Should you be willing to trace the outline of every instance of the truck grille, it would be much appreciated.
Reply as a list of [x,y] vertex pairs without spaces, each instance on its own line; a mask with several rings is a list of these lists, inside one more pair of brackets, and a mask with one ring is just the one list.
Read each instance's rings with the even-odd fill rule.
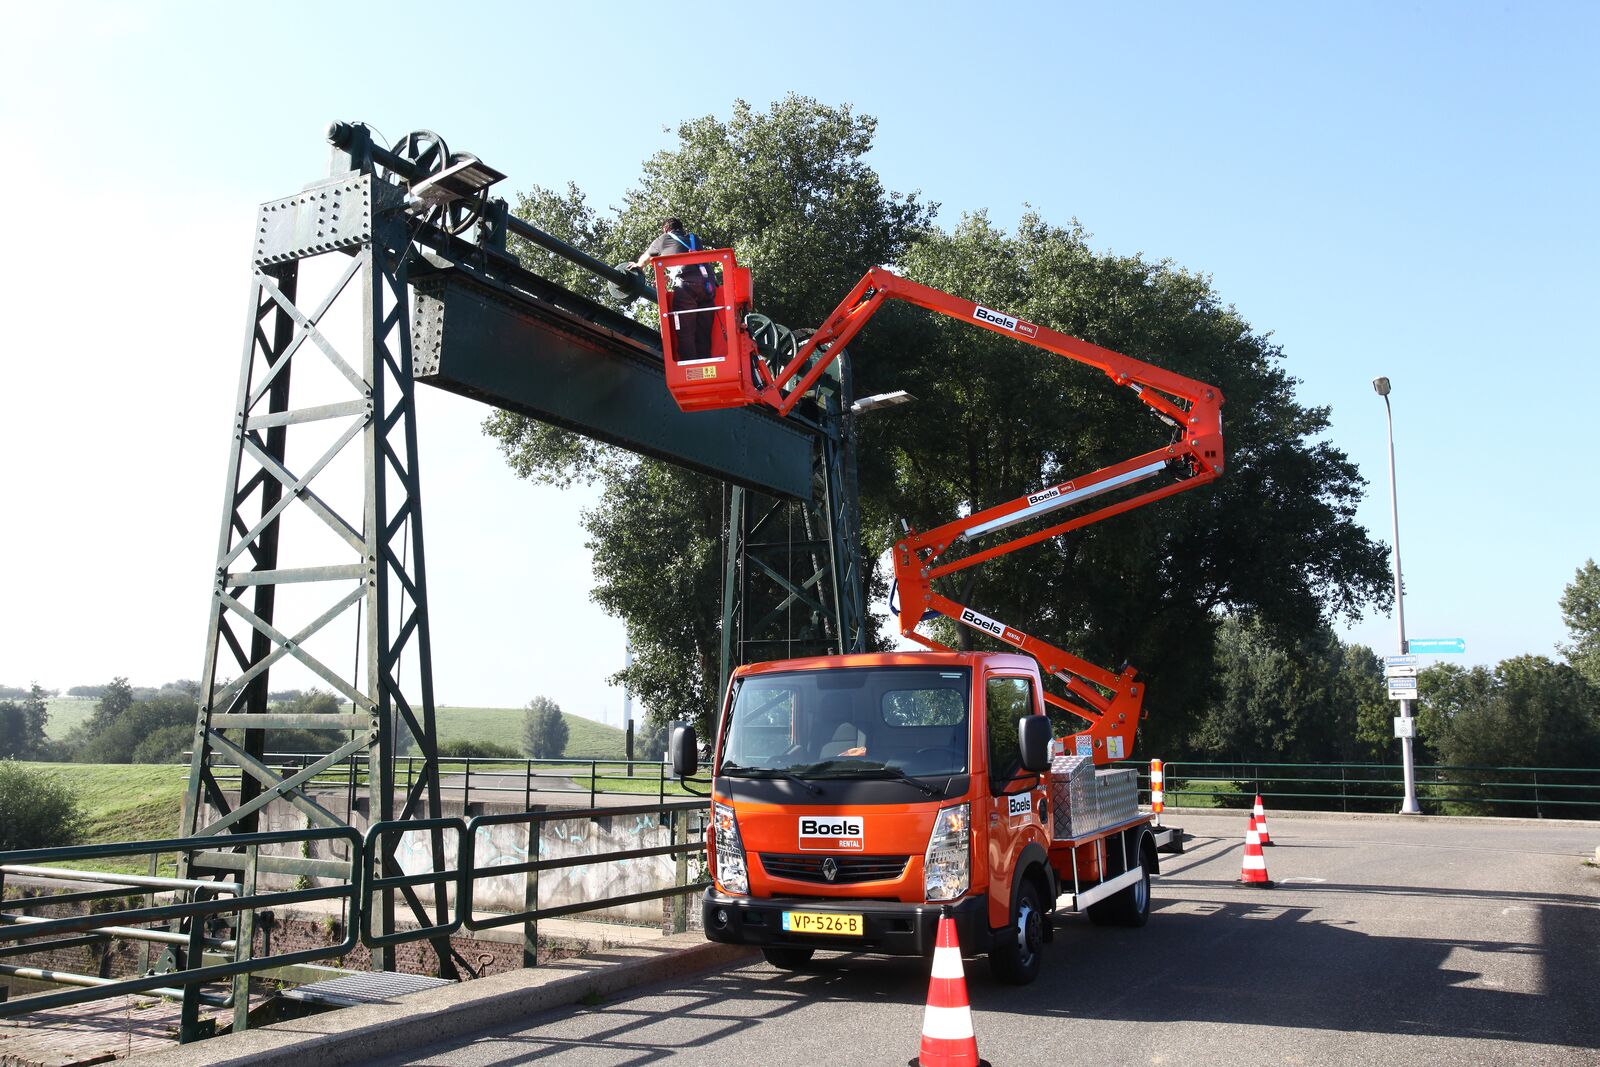
[[[823,884],[839,885],[898,879],[904,874],[909,856],[884,856],[784,854],[759,853],[759,858],[763,868],[771,875],[787,879]],[[831,881],[825,877],[823,867],[826,859],[832,859],[837,865],[837,875]]]

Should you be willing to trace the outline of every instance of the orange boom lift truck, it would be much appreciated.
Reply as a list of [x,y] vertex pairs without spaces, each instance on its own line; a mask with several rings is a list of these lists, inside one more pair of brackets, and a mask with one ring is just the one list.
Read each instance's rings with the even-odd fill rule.
[[[911,530],[892,548],[901,634],[930,651],[829,656],[745,665],[732,674],[712,751],[712,819],[707,844],[714,885],[703,898],[704,929],[712,940],[759,945],[775,966],[799,967],[819,948],[906,954],[931,953],[942,908],[951,908],[966,953],[987,952],[999,980],[1022,985],[1036,978],[1056,912],[1086,910],[1094,922],[1142,926],[1150,914],[1149,875],[1159,868],[1150,816],[1138,810],[1135,771],[1103,768],[1130,755],[1144,693],[1133,669],[1106,670],[933,590],[934,580],[1209,482],[1223,472],[1222,396],[1216,388],[874,267],[783,367],[770,366],[747,331],[751,279],[728,249],[667,255],[654,260],[668,385],[684,411],[760,404],[787,416],[885,300],[901,300],[1102,370],[1116,385],[1131,389],[1171,431],[1167,442],[1140,455],[922,532]],[[956,651],[918,632],[921,622],[943,615],[1025,653]],[[718,282],[710,308],[677,312],[668,273],[694,264],[709,264]],[[680,316],[715,315],[710,354],[679,362],[674,341]],[[693,728],[678,728],[669,745],[676,775],[697,774],[698,750]],[[1087,721],[1083,731],[1054,739],[1047,705]],[[1037,529],[979,546],[1025,521]],[[1065,696],[1045,691],[1041,671],[1062,683]]]

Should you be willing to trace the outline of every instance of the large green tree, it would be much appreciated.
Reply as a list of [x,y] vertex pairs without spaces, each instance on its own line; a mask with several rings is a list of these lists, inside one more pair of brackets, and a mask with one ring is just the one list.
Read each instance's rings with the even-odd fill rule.
[[[764,313],[794,327],[818,323],[867,268],[899,257],[911,237],[929,224],[931,209],[915,197],[887,191],[866,160],[877,124],[869,117],[793,94],[762,112],[739,100],[727,121],[709,116],[680,125],[677,147],[651,156],[615,219],[595,213],[579,190],[536,189],[520,198],[517,212],[543,228],[614,263],[634,259],[658,231],[663,216],[677,215],[710,246],[731,246],[755,275],[757,302]],[[551,485],[594,480],[607,488],[603,501],[583,519],[597,573],[596,602],[625,621],[636,654],[625,679],[658,725],[672,719],[698,723],[704,732],[719,679],[720,571],[723,492],[720,482],[664,464],[643,459],[511,413],[496,412],[484,424],[518,475]],[[524,246],[518,252],[538,272],[596,300],[610,300],[593,278],[543,251]]]
[[[1280,350],[1219,299],[1207,278],[1163,263],[1093,252],[1081,227],[1059,228],[1030,213],[1008,234],[980,214],[964,218],[952,233],[926,232],[896,265],[918,280],[1219,386],[1226,398],[1227,471],[1218,482],[981,566],[974,583],[950,588],[952,595],[1106,666],[1133,662],[1148,684],[1150,720],[1140,739],[1145,752],[1182,753],[1211,694],[1212,637],[1225,612],[1243,612],[1260,622],[1265,640],[1284,650],[1322,639],[1328,621],[1386,597],[1384,552],[1353,519],[1366,482],[1345,455],[1326,440],[1330,411],[1299,404]],[[868,354],[855,362],[862,393],[904,387],[919,398],[903,415],[863,422],[863,497],[872,547],[888,543],[900,518],[924,528],[970,509],[975,511],[1164,444],[1167,432],[1134,397],[1091,369],[954,321],[906,310],[885,322],[894,358]]]
[[1388,717],[1370,725],[1365,719],[1385,714],[1381,667],[1374,653],[1363,646],[1344,646],[1327,626],[1287,647],[1259,618],[1229,616],[1218,628],[1214,661],[1214,689],[1196,728],[1193,747],[1207,756],[1232,760],[1324,761],[1365,759],[1381,752],[1389,726]]
[[[1316,638],[1334,614],[1351,615],[1387,594],[1383,551],[1353,520],[1365,484],[1349,460],[1325,440],[1330,412],[1298,403],[1280,351],[1219,299],[1207,278],[1158,261],[1094,253],[1080,227],[1059,228],[1032,214],[1007,233],[979,214],[942,233],[918,198],[889,193],[865,160],[877,127],[871,118],[792,96],[762,113],[739,102],[727,122],[709,116],[679,126],[677,146],[651,158],[614,219],[591,210],[579,191],[534,190],[518,206],[534,222],[614,262],[634,257],[669,212],[685,219],[709,245],[731,245],[753,272],[759,309],[792,327],[816,325],[869,266],[885,263],[916,279],[1214,383],[1226,393],[1229,472],[1216,484],[987,565],[949,592],[1106,666],[1132,661],[1149,684],[1151,721],[1145,744],[1178,754],[1211,695],[1212,635],[1230,610],[1256,616],[1282,649]],[[872,561],[893,541],[901,518],[923,528],[1165,443],[1165,431],[1138,402],[1093,371],[962,324],[899,306],[881,313],[850,349],[858,395],[905,388],[919,399],[912,407],[860,421],[865,554]],[[715,700],[721,491],[712,480],[628,456],[512,415],[496,414],[486,424],[519,474],[550,483],[598,480],[608,492],[585,522],[599,578],[595,599],[626,622],[637,654],[629,679],[654,718],[704,722]],[[564,264],[529,251],[531,266],[592,296],[599,288]]]

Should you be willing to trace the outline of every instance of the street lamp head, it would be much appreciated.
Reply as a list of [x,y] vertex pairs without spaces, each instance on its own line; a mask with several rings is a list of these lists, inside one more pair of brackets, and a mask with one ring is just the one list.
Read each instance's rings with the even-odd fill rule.
[[1382,397],[1387,397],[1390,392],[1390,380],[1386,377],[1376,377],[1372,382],[1375,392]]

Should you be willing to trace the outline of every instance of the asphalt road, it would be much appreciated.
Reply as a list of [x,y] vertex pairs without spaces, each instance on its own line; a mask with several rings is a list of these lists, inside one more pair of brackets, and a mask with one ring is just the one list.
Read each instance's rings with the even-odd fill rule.
[[[1031,1064],[1600,1064],[1600,870],[1584,864],[1600,843],[1600,828],[1552,825],[1276,819],[1267,859],[1275,890],[1238,887],[1243,818],[1188,816],[1189,852],[1167,857],[1154,889],[1155,913],[1143,930],[1102,929],[1075,915],[1061,919],[1038,982],[1022,989],[995,984],[983,958],[966,961],[979,1052],[997,1067]],[[563,1010],[386,1062],[447,1067],[524,1064],[554,1059],[564,1065],[725,1064],[904,1064],[917,1053],[928,968],[922,960],[833,954],[819,957],[807,973],[782,973],[761,963],[639,993],[615,1002]]]

